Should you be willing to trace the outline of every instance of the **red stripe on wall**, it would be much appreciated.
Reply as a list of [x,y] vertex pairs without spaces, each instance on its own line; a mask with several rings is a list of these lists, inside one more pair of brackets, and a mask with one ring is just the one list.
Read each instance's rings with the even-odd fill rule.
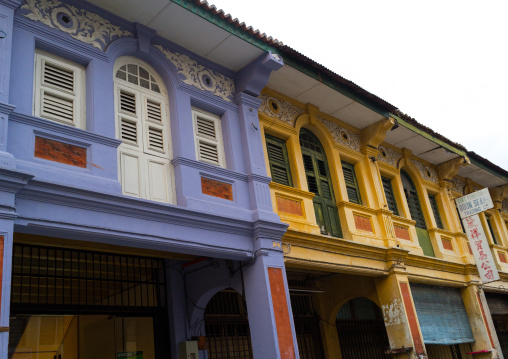
[[425,354],[423,346],[422,339],[415,312],[411,299],[411,295],[409,291],[409,287],[408,283],[400,283],[400,287],[408,320],[415,348],[416,354]]
[[1,311],[1,302],[2,294],[3,276],[3,269],[4,249],[4,236],[0,236],[0,313]]
[[491,344],[492,348],[494,348],[495,347],[491,333],[487,320],[482,302],[479,293],[477,293],[477,296],[479,304],[483,318],[484,322],[486,326],[489,337]]
[[279,350],[281,359],[295,359],[295,353],[292,333],[286,294],[283,278],[282,269],[270,267],[268,271],[272,301],[279,345]]

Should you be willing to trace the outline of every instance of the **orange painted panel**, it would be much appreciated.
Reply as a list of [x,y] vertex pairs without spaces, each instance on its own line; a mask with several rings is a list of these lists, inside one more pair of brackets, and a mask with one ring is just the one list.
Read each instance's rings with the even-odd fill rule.
[[[0,307],[1,305],[2,292],[3,276],[3,269],[4,249],[4,236],[0,236]],[[0,308],[0,313],[1,311],[1,306]]]
[[422,337],[420,331],[417,321],[416,316],[415,310],[412,303],[411,296],[408,283],[400,283],[400,287],[408,320],[414,344],[414,348],[417,355],[425,354],[423,347]]
[[300,201],[297,201],[282,197],[277,196],[276,199],[277,203],[277,207],[280,212],[291,214],[299,216],[303,216],[302,205]]
[[478,302],[481,309],[482,314],[485,325],[487,329],[492,348],[494,348],[494,344],[490,329],[488,324],[484,309],[479,293],[477,293]]
[[268,267],[268,273],[273,307],[276,326],[279,346],[280,355],[281,359],[295,359],[295,354],[294,345],[292,333],[286,294],[284,285],[282,269],[278,268]]
[[450,239],[442,238],[442,242],[443,246],[444,249],[452,251],[454,250],[453,247],[452,241]]
[[498,252],[498,255],[501,262],[506,263],[508,264],[507,258],[505,254],[506,253],[500,252]]
[[232,185],[230,184],[203,177],[201,177],[202,193],[224,199],[233,201],[233,194]]
[[87,149],[85,148],[61,142],[40,137],[35,137],[35,148],[34,153],[35,157],[79,167],[86,168],[87,166]]
[[372,225],[370,218],[365,217],[354,214],[354,218],[356,229],[371,232],[373,232]]
[[396,238],[407,240],[411,240],[409,232],[409,228],[405,227],[394,225],[395,234]]

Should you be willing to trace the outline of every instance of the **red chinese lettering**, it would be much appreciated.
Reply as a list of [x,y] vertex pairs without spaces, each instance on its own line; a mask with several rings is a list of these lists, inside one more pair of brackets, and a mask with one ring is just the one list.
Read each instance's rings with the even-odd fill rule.
[[485,260],[489,257],[486,256],[488,255],[483,252],[485,251],[479,251],[479,259],[481,260]]
[[475,241],[475,245],[476,245],[478,251],[479,251],[483,250],[482,246],[482,242],[480,239],[479,241]]
[[466,219],[466,223],[467,221],[468,228],[472,228],[476,227],[476,225],[473,217],[469,217],[467,218]]
[[480,237],[480,233],[479,233],[477,228],[474,228],[470,230],[470,234],[472,239],[478,238]]
[[485,270],[489,270],[491,268],[488,264],[487,265],[488,261],[486,261],[482,263],[481,268]]
[[488,272],[484,274],[485,277],[490,280],[493,280],[494,278],[492,270],[488,270],[490,271],[486,271]]

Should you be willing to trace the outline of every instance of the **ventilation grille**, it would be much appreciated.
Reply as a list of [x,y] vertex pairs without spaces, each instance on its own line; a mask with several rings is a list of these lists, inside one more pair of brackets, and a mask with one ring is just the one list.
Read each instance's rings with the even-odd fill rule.
[[199,136],[205,136],[207,137],[215,140],[216,138],[215,125],[214,121],[199,117],[198,117],[196,123],[197,121],[197,132]]
[[71,99],[69,99],[46,92],[44,92],[43,97],[42,111],[46,114],[56,118],[62,120],[69,122],[73,122],[74,118],[74,101]]
[[122,119],[121,126],[121,136],[122,140],[125,140],[130,142],[137,143],[137,126],[135,122],[126,120],[127,119]]
[[132,94],[122,91],[120,91],[120,109],[123,111],[130,112],[128,113],[136,114],[136,98],[134,94]]
[[208,142],[202,141],[200,139],[199,144],[199,152],[200,160],[201,160],[217,164],[219,163],[219,160],[217,146],[216,144],[212,144]]
[[161,104],[150,100],[147,100],[147,115],[148,119],[154,121],[158,122],[162,122],[162,119]]
[[164,151],[163,134],[162,129],[155,128],[151,127],[149,127],[149,147],[157,150]]
[[46,62],[44,68],[44,82],[47,84],[52,85],[60,89],[66,90],[74,93],[74,71],[65,69],[58,67],[51,63]]

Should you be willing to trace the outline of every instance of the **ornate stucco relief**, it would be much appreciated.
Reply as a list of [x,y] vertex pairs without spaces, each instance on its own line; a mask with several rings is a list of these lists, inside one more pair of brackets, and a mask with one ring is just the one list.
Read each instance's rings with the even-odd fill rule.
[[262,100],[262,102],[259,108],[259,112],[265,113],[266,115],[277,118],[282,121],[291,125],[294,126],[296,119],[306,111],[292,104],[287,101],[275,98],[265,94],[263,94],[258,97]]
[[22,9],[30,11],[22,15],[34,21],[38,21],[50,27],[67,33],[77,40],[91,45],[103,51],[111,41],[118,37],[133,36],[131,32],[122,29],[118,26],[111,24],[109,21],[94,13],[65,4],[57,0],[25,0],[26,4],[22,6]]
[[466,181],[463,178],[456,176],[452,179],[452,190],[461,194],[464,194],[464,189],[466,185]]
[[335,123],[322,118],[318,117],[321,122],[325,125],[330,132],[335,142],[340,144],[351,148],[357,151],[361,150],[360,149],[360,135],[348,130],[341,127]]
[[434,169],[430,167],[425,165],[419,161],[415,160],[411,160],[412,163],[416,166],[420,173],[423,179],[430,181],[434,183],[438,183],[438,178],[437,173]]
[[502,210],[503,212],[508,213],[508,199],[504,199],[502,203]]
[[212,70],[208,69],[186,55],[172,52],[160,45],[155,45],[176,68],[179,74],[183,75],[183,82],[204,91],[207,91],[229,102],[232,102],[232,98],[235,92],[234,80],[224,75]]
[[399,160],[402,156],[400,153],[388,147],[381,146],[380,145],[379,150],[378,160],[382,162],[385,162],[392,166],[397,167],[397,164]]

